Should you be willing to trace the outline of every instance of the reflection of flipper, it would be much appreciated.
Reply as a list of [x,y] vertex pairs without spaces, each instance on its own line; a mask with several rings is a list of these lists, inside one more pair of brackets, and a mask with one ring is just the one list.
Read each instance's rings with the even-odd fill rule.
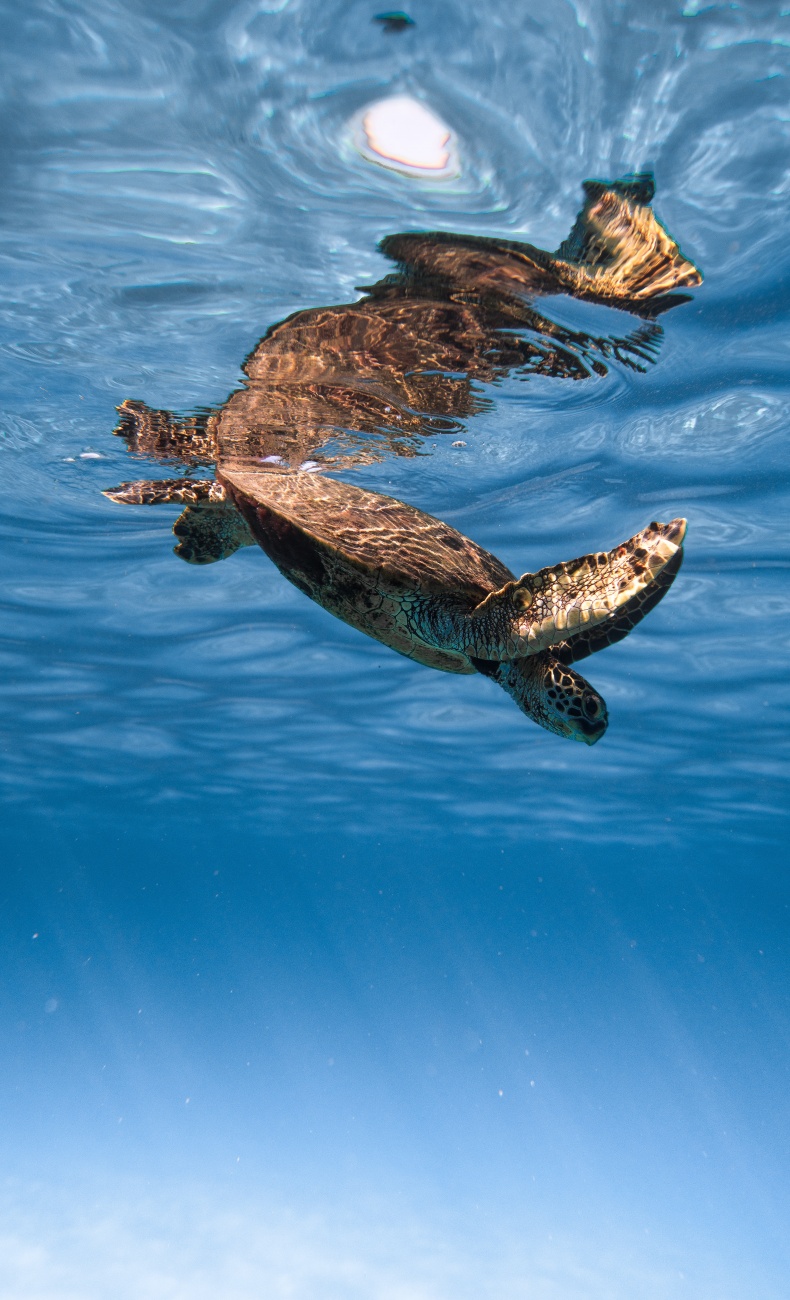
[[119,421],[113,433],[125,440],[130,453],[157,460],[166,459],[195,463],[211,463],[217,459],[217,449],[214,429],[215,417],[207,411],[188,417],[176,418],[169,411],[153,409],[138,401],[126,400],[118,407]]
[[605,702],[583,677],[561,662],[550,651],[505,663],[498,663],[473,658],[472,662],[478,671],[494,680],[511,696],[522,711],[539,725],[555,734],[578,740],[588,745],[596,743],[606,731],[608,718]]
[[180,539],[173,551],[188,563],[207,564],[226,558],[242,547],[256,544],[241,514],[226,498],[224,487],[215,481],[183,478],[171,480],[146,480],[124,484],[104,492],[109,499],[122,504],[187,504],[186,508],[175,522],[172,531]]
[[583,186],[587,200],[573,228],[556,255],[577,283],[577,291],[611,299],[627,299],[639,304],[648,299],[664,299],[652,303],[653,312],[663,310],[684,298],[666,300],[664,296],[679,288],[699,286],[702,278],[696,267],[683,256],[678,246],[658,220],[649,205],[655,192],[652,175],[641,174],[615,182],[586,181]]
[[644,174],[613,182],[585,181],[586,202],[569,235],[554,255],[523,242],[441,232],[400,234],[386,237],[379,247],[417,280],[437,281],[499,301],[500,307],[536,294],[566,293],[610,303],[649,318],[688,298],[671,292],[676,289],[700,285],[702,278],[697,268],[682,255],[678,246],[657,219],[650,206],[654,188],[652,176]]

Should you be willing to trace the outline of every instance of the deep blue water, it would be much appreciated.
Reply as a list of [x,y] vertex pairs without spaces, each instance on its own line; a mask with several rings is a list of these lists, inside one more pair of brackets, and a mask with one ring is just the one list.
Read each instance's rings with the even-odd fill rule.
[[[6,7],[2,47],[0,358],[2,757],[0,1293],[9,1300],[215,1300],[665,1300],[783,1300],[790,1268],[787,794],[788,534],[788,19],[775,4],[413,2],[414,29],[386,35],[368,3],[49,2]],[[520,571],[618,542],[654,518],[689,517],[685,565],[668,597],[630,637],[584,665],[610,707],[609,733],[591,750],[538,730],[483,678],[441,675],[394,655],[309,602],[254,548],[202,569],[172,557],[174,507],[135,511],[107,501],[101,489],[162,469],[131,461],[112,431],[123,398],[182,412],[219,405],[240,382],[240,363],[269,326],[300,309],[348,301],[390,269],[375,245],[388,232],[424,228],[506,236],[554,249],[574,222],[584,178],[654,170],[656,212],[706,278],[690,302],[664,315],[656,364],[575,383],[513,376],[479,392],[488,402],[456,438],[427,438],[418,457],[386,457],[355,472],[355,481],[443,517]],[[400,91],[421,97],[457,131],[463,170],[455,181],[419,183],[356,156],[346,125],[367,102]],[[638,321],[608,308],[557,298],[546,314],[594,333],[631,331]]]

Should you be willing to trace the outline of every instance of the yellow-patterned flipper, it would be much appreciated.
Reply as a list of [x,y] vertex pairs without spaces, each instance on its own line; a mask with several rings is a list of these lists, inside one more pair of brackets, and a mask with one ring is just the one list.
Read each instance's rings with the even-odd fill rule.
[[477,657],[505,661],[539,653],[606,622],[653,584],[667,566],[674,563],[686,532],[686,520],[676,519],[667,524],[653,523],[610,552],[593,553],[528,574],[490,594],[466,617],[463,635],[465,652]]

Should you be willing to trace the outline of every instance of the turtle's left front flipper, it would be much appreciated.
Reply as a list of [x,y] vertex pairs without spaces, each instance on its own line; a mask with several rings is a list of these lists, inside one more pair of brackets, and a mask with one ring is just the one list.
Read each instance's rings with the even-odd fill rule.
[[634,597],[602,623],[588,631],[583,631],[553,648],[554,655],[565,665],[573,664],[624,639],[663,598],[675,580],[683,561],[683,548],[681,544],[673,556],[651,584],[641,589]]
[[653,523],[610,552],[597,552],[525,575],[485,597],[463,620],[457,620],[453,629],[462,639],[466,653],[479,658],[506,661],[539,653],[612,620],[614,615],[639,597],[675,559],[685,534],[686,520],[676,519],[667,524]]
[[187,507],[173,524],[173,531],[179,540],[173,552],[187,562],[197,564],[212,563],[228,557],[242,547],[256,544],[242,515],[227,498],[224,487],[216,481],[182,478],[169,480],[145,480],[123,484],[103,492],[109,499],[122,504],[183,504]]

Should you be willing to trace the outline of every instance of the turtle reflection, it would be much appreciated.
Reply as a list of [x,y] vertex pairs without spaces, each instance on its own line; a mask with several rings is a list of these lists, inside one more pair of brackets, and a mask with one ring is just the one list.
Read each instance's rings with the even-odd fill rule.
[[[520,242],[444,233],[391,235],[382,241],[381,250],[396,262],[398,270],[367,290],[358,302],[299,311],[271,328],[244,363],[245,382],[220,408],[181,418],[132,400],[122,403],[117,431],[133,453],[185,465],[252,466],[275,456],[294,468],[309,459],[338,468],[392,454],[415,455],[427,436],[459,433],[468,419],[490,406],[483,387],[513,373],[579,381],[605,373],[611,361],[642,371],[653,361],[663,333],[654,318],[689,296],[676,291],[700,284],[701,277],[652,213],[653,181],[647,174],[612,182],[585,182],[585,203],[570,234],[554,255]],[[622,337],[598,337],[554,323],[535,304],[560,293],[618,307],[644,319],[642,324]]]
[[503,687],[527,716],[554,733],[593,745],[604,733],[608,722],[605,701],[570,665],[623,638],[666,593],[681,565],[685,520],[654,523],[618,547],[516,577],[498,559],[443,522],[402,502],[314,472],[228,469],[216,480],[179,479],[130,483],[106,493],[115,501],[134,504],[187,503],[177,527],[188,558],[204,562],[223,558],[242,545],[258,543],[291,582],[333,615],[421,664],[454,673],[481,672]]

